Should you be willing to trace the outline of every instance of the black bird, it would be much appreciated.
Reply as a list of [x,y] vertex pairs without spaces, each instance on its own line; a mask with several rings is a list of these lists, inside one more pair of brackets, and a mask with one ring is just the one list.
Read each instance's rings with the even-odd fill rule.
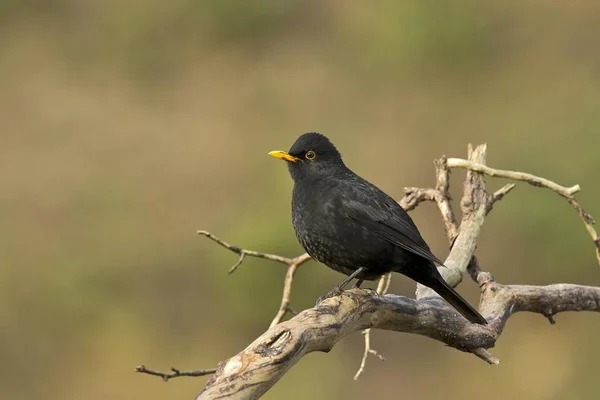
[[365,180],[346,167],[338,150],[324,135],[317,133],[306,133],[299,137],[288,152],[272,151],[269,155],[287,161],[290,174],[294,182],[292,201],[292,221],[297,238],[310,256],[331,268],[348,276],[331,293],[339,292],[354,278],[358,279],[354,287],[359,287],[363,280],[374,280],[389,272],[399,272],[435,291],[472,323],[487,324],[486,320],[444,281],[435,265],[444,263],[433,255],[411,218],[397,202],[374,185]]

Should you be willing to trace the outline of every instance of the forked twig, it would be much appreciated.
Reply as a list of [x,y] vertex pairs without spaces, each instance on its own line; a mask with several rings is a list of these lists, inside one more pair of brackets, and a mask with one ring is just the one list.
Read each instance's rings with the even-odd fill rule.
[[165,382],[173,378],[181,377],[185,376],[190,377],[195,377],[209,375],[215,373],[216,369],[193,370],[191,371],[182,371],[178,369],[172,367],[171,372],[167,373],[148,369],[143,365],[141,365],[135,368],[135,372],[141,373],[149,375],[161,377]]
[[295,258],[288,268],[284,282],[283,292],[282,297],[281,303],[278,311],[276,315],[270,324],[270,328],[271,328],[281,322],[288,311],[294,315],[298,314],[293,309],[290,304],[290,299],[293,279],[298,268],[304,263],[310,260],[311,258],[307,253]]
[[468,160],[457,158],[448,158],[447,161],[448,167],[453,168],[462,168],[482,173],[494,177],[499,177],[526,182],[534,186],[541,187],[545,187],[565,197],[571,197],[581,190],[579,185],[575,185],[567,188],[547,179],[523,172],[495,169],[479,163],[475,163]]
[[[595,249],[598,264],[600,265],[600,240],[594,226],[595,222],[593,217],[587,212],[583,208],[580,204],[573,196],[581,190],[580,185],[576,185],[569,187],[565,187],[545,178],[522,172],[494,169],[482,164],[458,158],[450,158],[446,160],[449,168],[464,168],[469,170],[479,172],[494,177],[501,177],[526,182],[533,186],[546,188],[558,194],[566,199],[569,203],[579,214],[593,242]],[[489,212],[494,202],[500,199],[507,193],[514,188],[514,184],[509,184],[500,189],[492,196],[492,200],[489,204],[488,211]]]
[[205,236],[223,247],[239,255],[240,255],[240,259],[229,269],[229,273],[233,272],[241,265],[244,260],[246,256],[265,259],[289,265],[293,263],[295,259],[284,257],[277,255],[271,254],[250,250],[243,249],[237,246],[228,243],[217,237],[211,233],[207,231],[203,230],[198,230],[197,234]]
[[242,263],[247,256],[266,259],[289,265],[284,282],[283,293],[281,303],[276,315],[270,324],[270,328],[281,322],[288,312],[296,314],[290,304],[291,291],[293,279],[298,268],[303,264],[312,258],[306,253],[294,258],[288,258],[277,255],[243,249],[239,247],[226,242],[207,231],[201,230],[196,232],[210,239],[227,249],[235,253],[240,255],[239,260],[227,271],[230,273],[234,272]]
[[[364,371],[369,354],[377,356],[380,361],[385,361],[385,357],[375,350],[371,348],[370,341],[370,337],[371,329],[365,329],[362,333],[364,336],[365,343],[365,347],[363,355],[360,366],[355,375],[353,379],[356,381]],[[389,288],[391,281],[391,272],[382,276],[379,280],[378,285],[376,290],[378,295],[382,295],[386,294]]]

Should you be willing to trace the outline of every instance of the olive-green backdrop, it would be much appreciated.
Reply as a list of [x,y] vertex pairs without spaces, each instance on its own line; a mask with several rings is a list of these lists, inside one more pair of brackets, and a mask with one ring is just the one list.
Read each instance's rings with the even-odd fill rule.
[[[291,181],[284,165],[267,156],[268,150],[287,149],[300,133],[318,130],[333,138],[351,168],[398,198],[406,186],[428,186],[434,182],[432,160],[442,155],[465,157],[467,143],[488,143],[490,166],[532,172],[566,185],[581,184],[581,203],[600,218],[600,8],[596,1],[421,1],[135,0],[1,0],[0,17],[0,399],[191,399],[207,378],[179,378],[168,383],[132,372],[138,363],[157,368],[209,368],[242,349],[268,326],[279,305],[284,266],[250,259],[233,276],[225,272],[237,257],[194,233],[204,228],[242,247],[293,256],[301,253],[290,224]],[[423,337],[375,331],[371,342],[388,360],[371,359],[360,381],[352,380],[363,352],[361,334],[351,335],[327,354],[310,354],[264,397],[268,399],[567,399],[597,399],[600,316],[562,313],[553,327],[540,315],[515,315],[493,351],[502,361],[497,367]],[[588,234],[567,201],[548,191],[521,184],[491,212],[477,248],[481,263],[503,283],[543,284],[564,282],[600,285],[600,272]],[[305,309],[342,279],[340,275],[312,261],[300,269],[292,296],[295,309]],[[447,255],[444,231],[435,206],[426,203],[412,214],[438,257]],[[390,290],[412,296],[414,284],[397,275]],[[466,279],[459,289],[472,302],[477,303],[476,285]],[[458,198],[464,171],[452,173],[452,193]],[[492,189],[507,182],[487,179]]]

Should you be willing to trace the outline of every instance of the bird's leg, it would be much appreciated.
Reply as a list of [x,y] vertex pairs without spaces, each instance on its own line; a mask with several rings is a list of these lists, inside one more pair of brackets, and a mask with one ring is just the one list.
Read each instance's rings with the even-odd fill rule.
[[[355,288],[359,289],[361,285],[364,281],[363,279],[358,279],[353,286],[353,288]],[[370,292],[373,295],[378,295],[377,291],[371,288],[362,288],[362,290]]]
[[[378,295],[378,291],[372,288],[362,288],[362,290],[370,292],[371,294],[377,296],[375,295]],[[360,287],[364,280],[360,279],[358,279],[354,285],[353,288],[360,288]]]
[[[318,298],[317,301],[317,305],[325,299],[339,295],[343,292],[344,287],[353,279],[364,271],[365,267],[360,267],[348,276],[338,285],[331,291],[325,295]],[[359,279],[358,284],[362,283],[362,279]]]
[[[359,267],[359,268],[345,278],[339,285],[334,288],[334,291],[342,291],[347,284],[353,279],[355,278],[365,270],[365,268],[363,267]],[[357,283],[358,287],[363,281],[362,279],[358,279]]]

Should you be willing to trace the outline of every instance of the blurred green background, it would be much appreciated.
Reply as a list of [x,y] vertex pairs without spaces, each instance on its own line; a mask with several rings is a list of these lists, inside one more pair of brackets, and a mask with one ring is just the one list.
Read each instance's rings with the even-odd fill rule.
[[[181,378],[169,382],[132,372],[139,363],[162,370],[209,368],[242,349],[267,328],[278,307],[285,267],[251,258],[232,276],[225,272],[237,257],[194,233],[204,228],[239,246],[289,256],[301,254],[290,221],[291,182],[284,165],[267,156],[268,150],[288,148],[303,131],[321,131],[333,139],[350,167],[399,199],[405,186],[431,186],[434,180],[432,160],[442,155],[465,157],[467,143],[488,143],[490,166],[532,172],[566,185],[581,184],[581,203],[599,218],[600,122],[600,7],[596,1],[365,1],[187,0],[155,1],[2,0],[0,7],[0,213],[0,399],[190,399],[199,391],[207,378]],[[311,354],[299,363],[263,398],[270,399],[353,399],[372,398],[457,399],[535,399],[597,399],[600,318],[592,313],[559,315],[555,327],[538,315],[519,314],[511,318],[493,353],[502,360],[497,368],[426,338],[389,332],[374,331],[371,342],[388,360],[383,363],[372,357],[358,383],[352,380],[364,350],[359,332],[339,343],[330,354]],[[481,262],[502,283],[546,284],[565,281],[600,286],[600,273],[590,239],[580,220],[565,200],[550,192],[521,184],[488,217],[477,251]],[[304,309],[341,280],[342,276],[312,261],[300,269],[292,296],[294,308]],[[448,254],[443,225],[433,204],[424,204],[412,214],[439,258]],[[391,291],[412,296],[414,284],[396,275]],[[476,286],[466,279],[460,289],[472,303],[478,300]],[[452,174],[452,193],[459,199],[464,171]],[[507,182],[487,179],[492,190]]]

